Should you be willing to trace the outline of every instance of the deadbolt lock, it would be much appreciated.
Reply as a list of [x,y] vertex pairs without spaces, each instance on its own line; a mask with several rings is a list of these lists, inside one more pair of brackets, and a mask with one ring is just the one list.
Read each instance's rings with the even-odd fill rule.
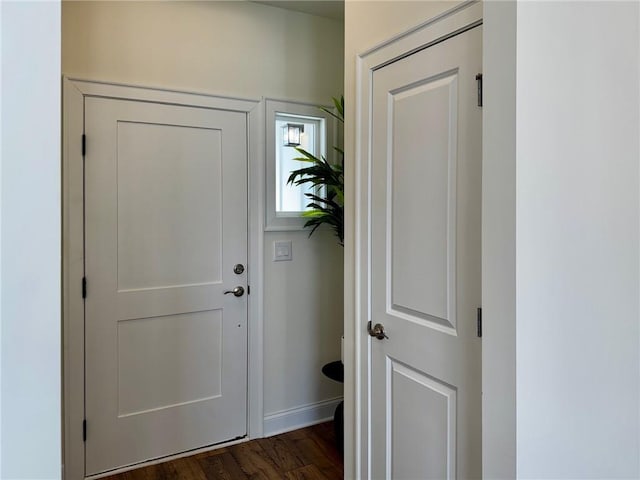
[[245,269],[244,265],[240,264],[236,264],[233,269],[234,273],[239,275],[243,273]]

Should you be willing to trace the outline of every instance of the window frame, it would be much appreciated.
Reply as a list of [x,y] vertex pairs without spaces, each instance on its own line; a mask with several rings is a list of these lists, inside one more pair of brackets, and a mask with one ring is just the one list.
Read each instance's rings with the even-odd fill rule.
[[[270,99],[265,99],[265,159],[266,163],[265,174],[265,231],[284,231],[303,230],[307,219],[293,212],[279,215],[276,210],[276,147],[275,143],[276,133],[276,119],[278,115],[310,117],[324,120],[325,128],[325,144],[324,149],[328,161],[332,163],[335,161],[335,153],[333,147],[336,136],[336,123],[333,117],[327,113],[319,109],[317,104]],[[331,106],[322,105],[327,108],[333,110]]]

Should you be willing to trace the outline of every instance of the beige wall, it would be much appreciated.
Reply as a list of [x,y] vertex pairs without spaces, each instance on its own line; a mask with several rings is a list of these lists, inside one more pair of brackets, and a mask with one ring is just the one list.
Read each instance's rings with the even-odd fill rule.
[[[243,1],[227,2],[64,2],[62,12],[62,69],[65,76],[252,98],[266,97],[325,103],[333,96],[341,94],[343,86],[343,24],[337,21]],[[264,398],[265,416],[340,396],[342,392],[340,386],[322,376],[320,369],[324,363],[339,358],[342,327],[342,250],[329,235],[323,233],[308,240],[308,232],[265,232],[265,307],[264,311],[265,345]],[[293,241],[293,261],[273,263],[271,255],[275,239]]]
[[270,97],[325,102],[342,90],[342,72],[343,28],[341,23],[332,20],[243,1],[175,2],[86,2],[64,1],[63,6],[62,65],[64,74],[77,77],[247,97]]
[[[355,187],[355,123],[356,87],[356,59],[358,55],[399,34],[404,32],[453,7],[460,2],[454,1],[377,1],[345,0],[345,117],[348,121],[345,125],[345,181],[346,205],[352,207],[345,209],[346,222],[345,229],[345,357],[354,358],[355,333],[353,319],[355,314],[354,295],[355,274],[353,261],[354,243],[354,212],[355,199],[353,195]],[[353,361],[346,361],[345,370],[345,466],[345,478],[357,478],[354,461],[356,454],[355,445],[351,442],[354,438],[353,421],[349,421],[355,414],[351,407],[355,404],[355,375]]]

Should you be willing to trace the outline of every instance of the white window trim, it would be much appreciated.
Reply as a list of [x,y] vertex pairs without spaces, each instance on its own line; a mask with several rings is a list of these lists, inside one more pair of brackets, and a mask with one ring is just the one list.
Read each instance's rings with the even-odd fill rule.
[[[275,158],[276,154],[275,137],[275,122],[277,114],[294,115],[309,117],[323,118],[326,126],[326,144],[325,149],[327,159],[332,163],[335,159],[333,147],[335,143],[337,123],[332,116],[318,108],[317,104],[271,99],[265,99],[265,158],[266,162],[265,175],[265,231],[284,231],[303,230],[307,220],[301,216],[292,215],[280,216],[276,215],[276,169]],[[332,105],[325,108],[333,109]]]

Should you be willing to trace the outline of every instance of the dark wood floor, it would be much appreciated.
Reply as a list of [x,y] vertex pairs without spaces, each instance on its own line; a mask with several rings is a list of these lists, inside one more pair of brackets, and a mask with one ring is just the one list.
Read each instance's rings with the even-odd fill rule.
[[107,477],[105,480],[240,480],[244,479],[259,480],[283,479],[288,480],[337,480],[343,478],[343,464],[342,459],[335,446],[333,422],[329,422],[264,439],[259,439],[216,450]]

